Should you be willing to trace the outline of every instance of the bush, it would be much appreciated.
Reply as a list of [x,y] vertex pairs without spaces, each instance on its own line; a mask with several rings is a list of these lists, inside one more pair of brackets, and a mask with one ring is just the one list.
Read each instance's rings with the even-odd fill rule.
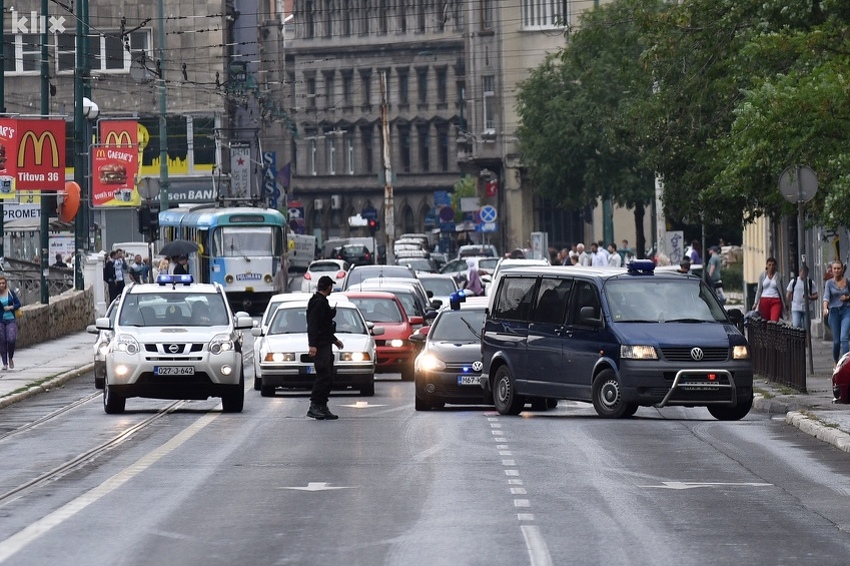
[[722,269],[721,274],[724,290],[737,292],[743,289],[743,262],[728,265]]

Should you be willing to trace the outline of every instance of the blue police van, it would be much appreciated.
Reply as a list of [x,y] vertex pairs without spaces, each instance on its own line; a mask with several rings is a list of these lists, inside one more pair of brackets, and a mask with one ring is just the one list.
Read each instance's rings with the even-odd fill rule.
[[505,272],[491,296],[481,337],[483,367],[481,385],[492,396],[495,407],[503,415],[518,415],[529,402],[534,409],[552,408],[561,400],[591,402],[599,415],[610,419],[632,416],[640,406],[704,406],[719,420],[739,420],[748,414],[753,402],[753,369],[747,340],[702,279],[690,275],[656,272],[651,261],[634,261],[626,268],[554,267],[529,267]]

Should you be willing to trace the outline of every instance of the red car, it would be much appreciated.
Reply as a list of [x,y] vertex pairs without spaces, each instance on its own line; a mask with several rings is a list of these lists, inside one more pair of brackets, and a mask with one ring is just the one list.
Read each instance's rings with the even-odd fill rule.
[[394,294],[386,292],[345,292],[344,295],[357,306],[366,320],[384,328],[384,334],[376,338],[377,362],[376,372],[400,372],[404,381],[413,381],[414,372],[413,365],[418,349],[409,339],[415,326],[425,323],[422,317],[413,316],[408,318],[401,303]]
[[832,379],[833,392],[834,398],[833,403],[844,404],[850,404],[850,353],[846,353],[840,358],[833,372]]

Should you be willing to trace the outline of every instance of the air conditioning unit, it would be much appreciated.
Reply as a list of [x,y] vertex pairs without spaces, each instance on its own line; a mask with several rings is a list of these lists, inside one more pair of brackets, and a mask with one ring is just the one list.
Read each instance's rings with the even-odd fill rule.
[[323,200],[321,199],[315,199],[314,202],[314,209],[317,210],[322,210],[323,208]]
[[335,210],[341,209],[342,205],[342,199],[341,195],[332,195],[331,198],[331,207],[334,211]]

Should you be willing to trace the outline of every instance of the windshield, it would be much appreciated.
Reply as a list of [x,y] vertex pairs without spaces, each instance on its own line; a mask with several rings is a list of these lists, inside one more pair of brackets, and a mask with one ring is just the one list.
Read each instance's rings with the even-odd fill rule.
[[434,296],[445,296],[450,295],[456,291],[457,287],[452,279],[430,279],[426,278],[420,280],[427,291],[431,291]]
[[494,258],[490,259],[485,259],[479,260],[478,267],[479,270],[490,271],[494,270],[497,264],[498,264],[499,258]]
[[378,268],[356,268],[349,272],[348,279],[346,283],[347,288],[366,280],[381,277],[396,277],[408,279],[415,279],[415,275],[411,273],[409,268],[401,266],[382,266]]
[[697,279],[682,278],[681,280],[631,277],[629,278],[612,280],[606,284],[606,294],[609,310],[614,321],[620,322],[727,322],[727,316],[711,291]]
[[[276,310],[268,331],[267,335],[298,334],[307,333],[306,307],[283,307]],[[356,308],[337,306],[334,319],[335,333],[342,334],[369,334],[361,317]]]
[[310,265],[308,270],[312,272],[333,272],[340,271],[341,269],[338,263],[326,262],[324,263],[315,263]]
[[224,227],[214,232],[212,256],[237,257],[253,257],[262,256],[267,257],[280,255],[280,228],[268,226],[256,226],[254,227]]
[[146,293],[128,295],[124,301],[119,316],[119,325],[143,327],[182,326],[223,326],[229,324],[229,316],[223,299],[220,294],[204,293]]
[[480,339],[480,333],[484,323],[485,316],[483,310],[462,310],[456,311],[444,311],[429,332],[429,341],[444,341],[458,343],[478,343]]
[[365,319],[370,322],[379,323],[385,322],[400,323],[403,321],[402,314],[396,302],[391,299],[373,298],[353,298],[349,297],[349,300],[356,305]]

